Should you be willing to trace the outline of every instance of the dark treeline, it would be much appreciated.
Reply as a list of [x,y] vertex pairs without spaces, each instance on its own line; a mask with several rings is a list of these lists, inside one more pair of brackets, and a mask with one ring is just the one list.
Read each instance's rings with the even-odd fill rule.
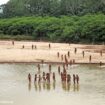
[[8,34],[10,39],[17,36],[18,39],[24,38],[23,39],[43,40],[61,42],[89,42],[105,42],[105,15],[101,14],[96,14],[98,15],[93,15],[75,16],[65,16],[57,17],[43,16],[45,17],[40,16],[22,17],[18,18],[18,17],[6,19],[0,19],[0,37],[7,37]]
[[105,0],[10,0],[7,4],[1,5],[2,10],[3,8],[3,12],[4,13],[0,14],[1,19],[3,16],[3,18],[20,16],[33,16],[31,15],[44,16],[48,15],[50,16],[54,16],[69,15],[69,16],[74,15],[84,15],[88,13],[97,13],[102,12],[100,13],[105,13]]

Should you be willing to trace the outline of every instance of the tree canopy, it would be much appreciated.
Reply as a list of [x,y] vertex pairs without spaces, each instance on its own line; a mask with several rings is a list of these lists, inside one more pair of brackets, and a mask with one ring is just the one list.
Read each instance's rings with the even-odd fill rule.
[[53,16],[70,15],[70,16],[73,15],[82,15],[91,13],[94,14],[92,13],[97,13],[102,12],[100,13],[105,13],[105,1],[103,0],[11,0],[6,4],[2,5],[3,9],[3,14],[2,12],[1,17],[7,17],[24,16],[30,16],[34,15],[41,16],[47,16],[45,15]]
[[30,39],[40,40],[40,39],[63,42],[105,42],[105,14],[104,16],[105,10],[105,1],[103,0],[10,0],[7,4],[1,5],[2,10],[3,8],[3,13],[0,14],[1,19],[0,20],[0,37],[6,37],[6,35],[11,38],[15,36],[19,36],[14,38],[18,38],[23,38],[22,39],[26,37]]
[[45,17],[40,16],[20,17],[11,18],[7,19],[0,19],[0,35],[4,35],[4,38],[6,35],[10,35],[10,38],[20,35],[22,37],[24,34],[27,39],[27,36],[32,36],[33,38],[33,40],[42,40],[62,42],[105,42],[105,15],[101,14],[96,14],[98,15],[94,15],[76,16],[72,16],[68,17],[68,16],[55,17],[43,16]]

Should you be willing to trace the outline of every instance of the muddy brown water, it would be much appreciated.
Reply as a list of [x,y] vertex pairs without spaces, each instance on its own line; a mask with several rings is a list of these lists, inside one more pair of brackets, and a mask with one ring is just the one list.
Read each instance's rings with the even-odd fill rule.
[[[72,80],[69,86],[69,88],[66,84],[62,85],[59,74],[58,75],[57,65],[53,65],[52,68],[52,72],[55,72],[56,76],[56,80],[55,84],[51,79],[51,83],[49,84],[44,84],[43,82],[34,84],[34,74],[37,73],[37,66],[34,64],[0,64],[0,105],[105,105],[105,69],[104,67],[100,68],[99,66],[95,65],[94,66],[90,65],[76,65],[72,67],[69,67],[67,72],[72,75],[74,74],[78,74],[80,78],[80,81],[78,86],[76,85],[74,86]],[[41,74],[43,71],[48,72],[48,64],[41,66]],[[29,72],[32,76],[32,82],[30,86],[28,83],[27,76]]]

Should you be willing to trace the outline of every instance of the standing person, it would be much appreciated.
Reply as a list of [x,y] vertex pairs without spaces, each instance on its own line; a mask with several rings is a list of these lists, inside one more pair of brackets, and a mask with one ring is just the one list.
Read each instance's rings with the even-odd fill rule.
[[31,81],[31,74],[29,72],[28,76],[29,84]]
[[65,69],[63,72],[63,79],[65,83],[67,79],[67,73]]
[[60,55],[58,51],[57,53],[57,57],[59,58],[59,54]]
[[76,55],[77,51],[77,48],[75,48],[74,52]]
[[32,44],[32,51],[34,47]]
[[80,76],[76,75],[76,81],[78,85],[79,83],[79,77]]
[[61,60],[63,61],[63,53],[61,56]]
[[51,64],[49,64],[49,71],[51,74]]
[[71,80],[71,78],[70,74],[67,74],[67,82],[68,84]]
[[38,64],[37,68],[38,66],[38,73],[40,73],[40,64]]
[[24,49],[25,48],[23,44],[22,49]]
[[76,77],[74,73],[73,76],[73,83],[75,84]]
[[102,57],[102,49],[100,52],[100,56]]
[[83,59],[84,57],[85,53],[86,52],[82,51]]
[[64,59],[65,57],[65,63],[67,60],[67,56],[65,54]]
[[48,73],[47,72],[46,77],[47,82],[50,82],[50,73]]
[[14,45],[14,41],[12,41],[12,45]]
[[102,62],[100,60],[100,66],[102,66]]
[[58,66],[58,72],[60,75],[60,66]]
[[91,54],[89,57],[89,62],[91,62],[92,58]]
[[46,80],[45,76],[45,72],[43,72],[43,79],[44,83]]
[[49,50],[51,48],[51,44],[49,42]]
[[68,57],[70,57],[70,52],[68,50]]
[[35,49],[37,49],[37,46],[35,44]]
[[39,75],[39,79],[38,81],[40,84],[41,80],[41,75]]
[[55,82],[56,81],[55,78],[55,73],[53,71],[53,81]]
[[61,80],[63,83],[63,73],[61,71]]
[[35,74],[34,83],[37,81],[37,74]]

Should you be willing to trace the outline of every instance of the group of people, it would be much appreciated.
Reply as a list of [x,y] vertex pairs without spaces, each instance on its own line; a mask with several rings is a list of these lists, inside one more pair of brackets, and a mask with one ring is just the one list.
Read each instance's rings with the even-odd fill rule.
[[[69,71],[66,69],[66,65],[63,65],[63,70],[61,70],[61,66],[58,66],[58,75],[56,72],[52,72],[52,65],[50,64],[47,66],[49,67],[48,72],[43,72],[45,71],[41,72],[40,64],[37,65],[38,72],[35,74],[34,78],[34,82],[35,86],[37,84],[45,84],[46,83],[48,85],[47,88],[50,84],[51,83],[55,84],[58,78],[59,77],[61,81],[62,87],[64,89],[68,87],[68,90],[70,85],[72,82],[74,86],[77,85],[79,85],[79,78],[78,74],[69,75],[71,74],[67,72]],[[28,77],[29,84],[31,84],[32,80],[32,77],[30,73],[29,72]]]
[[[57,57],[62,59],[59,61],[62,62],[64,61],[64,63],[72,65],[73,63],[74,65],[76,61],[74,60],[76,59],[73,59],[69,61],[70,55],[70,51],[68,51],[67,54],[63,55],[65,54],[60,54],[60,52],[57,52]],[[89,58],[88,62],[89,61],[90,64],[92,61],[92,55],[90,53]],[[31,48],[33,49],[37,49],[37,45],[33,45],[32,43]],[[77,54],[78,50],[77,48],[74,48],[74,54]],[[102,58],[103,54],[103,51],[101,49],[100,51],[100,55]],[[85,51],[82,51],[82,54],[83,58],[84,58],[86,54],[85,55]],[[48,47],[50,50],[52,47],[52,46],[49,42]],[[12,41],[12,45],[15,45],[15,43],[16,42]],[[22,45],[22,49],[26,48],[25,47],[25,45]],[[100,64],[101,67],[102,63],[101,60],[99,64]]]
[[[57,57],[60,58],[61,61],[63,61],[67,65],[69,64],[69,65],[71,65],[76,63],[76,60],[75,59],[70,59],[70,51],[67,52],[67,54],[60,54],[60,52],[57,52]],[[92,63],[92,58],[94,57],[90,54],[88,58],[88,63]],[[84,59],[86,54],[85,54],[85,51],[82,51],[81,55],[82,54],[82,57]],[[78,51],[77,48],[74,48],[74,53],[76,56],[77,52]],[[100,52],[99,52],[101,57],[103,56],[103,51],[101,49]],[[99,64],[101,66],[102,65],[102,62],[100,61]],[[70,59],[70,60],[69,59]]]

